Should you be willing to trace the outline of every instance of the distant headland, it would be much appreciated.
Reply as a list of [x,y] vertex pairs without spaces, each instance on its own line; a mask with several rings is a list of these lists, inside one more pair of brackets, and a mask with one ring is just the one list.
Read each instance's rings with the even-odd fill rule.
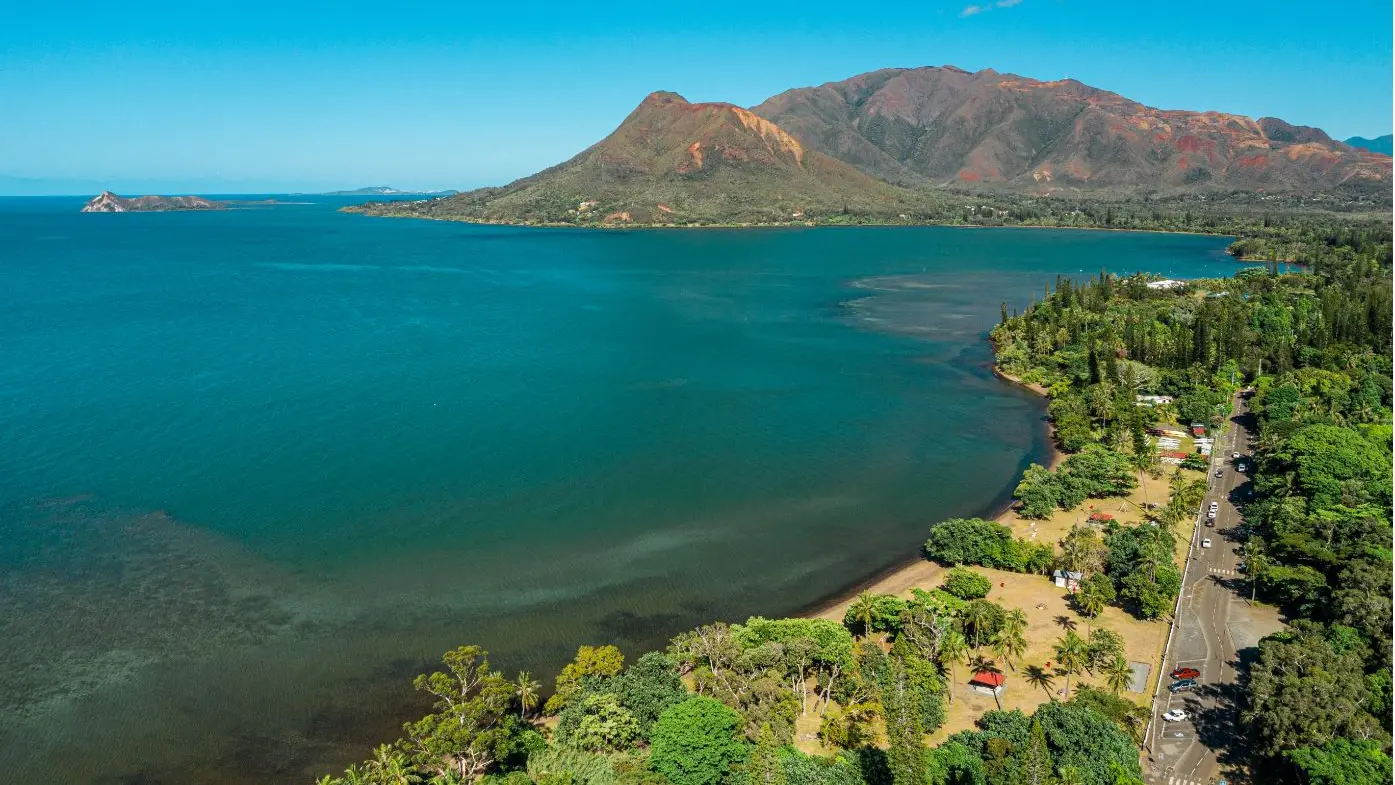
[[337,196],[359,196],[392,195],[433,196],[453,196],[459,192],[454,190],[439,190],[427,191],[401,190],[386,186],[371,186],[358,189],[326,192],[322,195]]

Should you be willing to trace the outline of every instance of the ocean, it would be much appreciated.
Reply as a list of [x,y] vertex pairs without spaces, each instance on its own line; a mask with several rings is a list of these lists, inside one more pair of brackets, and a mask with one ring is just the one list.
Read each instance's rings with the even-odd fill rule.
[[508,675],[526,668],[548,677],[583,643],[618,643],[632,658],[695,623],[796,613],[914,555],[934,521],[1000,509],[1023,467],[1048,455],[1042,400],[992,377],[986,335],[1003,308],[1022,309],[1058,277],[1144,270],[1178,278],[1231,274],[1224,238],[1142,233],[1008,229],[874,228],[612,231],[514,228],[360,217],[334,211],[350,199],[278,197],[295,203],[205,213],[79,214],[82,198],[0,198],[0,768],[16,783],[294,783],[344,767],[426,708],[409,681],[457,644],[479,643]]

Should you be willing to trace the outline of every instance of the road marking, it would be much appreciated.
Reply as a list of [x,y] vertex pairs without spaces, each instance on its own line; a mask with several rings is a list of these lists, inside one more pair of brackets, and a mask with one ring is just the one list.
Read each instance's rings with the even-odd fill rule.
[[1167,778],[1167,785],[1203,785],[1199,782],[1188,778],[1181,778],[1173,776]]
[[1240,574],[1235,570],[1231,569],[1211,568],[1209,570],[1210,574],[1225,575],[1236,575]]

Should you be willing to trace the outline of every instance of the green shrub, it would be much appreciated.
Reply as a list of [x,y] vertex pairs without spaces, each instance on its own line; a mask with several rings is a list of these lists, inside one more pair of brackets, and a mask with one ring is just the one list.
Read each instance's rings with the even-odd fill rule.
[[955,568],[950,570],[942,586],[945,591],[959,599],[968,600],[978,599],[987,596],[992,586],[991,580],[969,569]]
[[653,768],[675,785],[715,785],[722,780],[732,765],[746,759],[747,743],[737,736],[744,723],[740,714],[715,699],[704,696],[694,696],[663,711],[653,727],[651,761]]

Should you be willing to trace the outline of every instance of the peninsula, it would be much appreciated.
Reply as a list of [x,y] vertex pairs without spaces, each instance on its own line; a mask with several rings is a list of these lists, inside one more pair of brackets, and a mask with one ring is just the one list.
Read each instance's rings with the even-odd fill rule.
[[136,197],[121,197],[109,191],[104,191],[86,203],[80,211],[85,213],[106,212],[152,212],[227,209],[227,203],[214,201],[196,196],[161,196],[151,195]]

